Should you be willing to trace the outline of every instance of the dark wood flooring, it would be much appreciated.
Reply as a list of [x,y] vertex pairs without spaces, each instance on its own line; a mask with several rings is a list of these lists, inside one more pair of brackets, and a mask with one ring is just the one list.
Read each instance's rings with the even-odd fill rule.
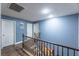
[[[4,56],[27,56],[29,55],[25,53],[22,49],[22,43],[18,44],[14,45],[16,46],[13,45],[5,47],[1,50],[1,55]],[[34,44],[33,40],[27,40],[29,41],[25,42],[25,45],[30,48],[30,46],[31,48]],[[27,48],[26,47],[26,49],[27,49]]]
[[1,51],[1,55],[4,56],[27,56],[29,55],[24,52],[23,51],[20,46],[21,45],[17,45],[16,47],[12,45],[10,46],[4,47]]

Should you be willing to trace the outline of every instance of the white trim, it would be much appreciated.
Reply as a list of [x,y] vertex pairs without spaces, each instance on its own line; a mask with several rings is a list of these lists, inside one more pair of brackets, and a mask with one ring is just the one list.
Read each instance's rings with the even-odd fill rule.
[[22,43],[22,41],[18,41],[20,42],[16,42],[15,45],[18,44]]
[[[18,44],[22,43],[22,41],[18,41],[20,42],[16,42],[15,45]],[[26,41],[30,40],[32,39],[28,39]]]

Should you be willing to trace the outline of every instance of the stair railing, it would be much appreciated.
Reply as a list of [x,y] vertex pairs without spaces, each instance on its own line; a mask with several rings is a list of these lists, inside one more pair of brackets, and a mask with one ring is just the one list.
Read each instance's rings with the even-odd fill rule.
[[[34,38],[27,36],[26,37],[23,33],[23,37],[22,48],[24,48],[25,44],[24,46],[25,39],[26,41],[25,37],[28,38],[35,40],[34,41],[35,48],[34,49],[34,55],[39,56],[70,56],[72,53],[72,56],[78,56],[79,49],[73,48],[66,46],[62,45],[49,42],[39,39]],[[30,42],[29,44],[31,44]],[[72,51],[72,52],[71,53],[71,51]]]

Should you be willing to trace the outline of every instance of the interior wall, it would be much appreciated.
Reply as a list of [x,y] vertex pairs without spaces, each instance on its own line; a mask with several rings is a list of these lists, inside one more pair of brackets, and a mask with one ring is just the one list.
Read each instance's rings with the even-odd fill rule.
[[18,42],[22,41],[22,35],[24,32],[24,27],[23,29],[24,25],[23,26],[24,22],[22,21],[18,21],[17,19],[16,24],[16,42]]
[[[46,41],[47,41],[59,44],[71,47],[76,48],[78,48],[78,14],[73,14],[75,15],[71,15],[59,17],[48,20],[41,21],[39,22],[40,26],[40,38]],[[71,54],[72,56],[72,51]]]
[[78,15],[69,15],[71,16],[67,16],[55,18],[49,20],[43,21],[40,22],[40,30],[41,38],[48,41],[60,44],[66,45],[71,47],[78,48]]
[[78,15],[78,49],[79,47],[79,13]]
[[0,17],[3,19],[9,20],[16,21],[16,43],[19,42],[23,41],[22,40],[22,34],[23,34],[27,35],[27,31],[26,33],[27,29],[27,23],[31,23],[32,25],[32,22],[26,21],[25,20],[12,17],[3,15]]
[[[79,13],[78,15],[78,50],[79,48]],[[78,51],[78,55],[79,57],[79,53]]]

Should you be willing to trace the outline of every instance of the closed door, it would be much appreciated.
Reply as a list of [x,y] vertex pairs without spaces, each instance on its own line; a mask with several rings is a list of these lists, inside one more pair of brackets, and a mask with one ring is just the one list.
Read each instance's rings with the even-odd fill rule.
[[2,47],[5,47],[13,44],[14,42],[14,37],[15,39],[14,35],[15,31],[14,33],[14,21],[7,20],[3,20],[2,23]]
[[32,37],[32,24],[31,23],[27,23],[27,36]]

